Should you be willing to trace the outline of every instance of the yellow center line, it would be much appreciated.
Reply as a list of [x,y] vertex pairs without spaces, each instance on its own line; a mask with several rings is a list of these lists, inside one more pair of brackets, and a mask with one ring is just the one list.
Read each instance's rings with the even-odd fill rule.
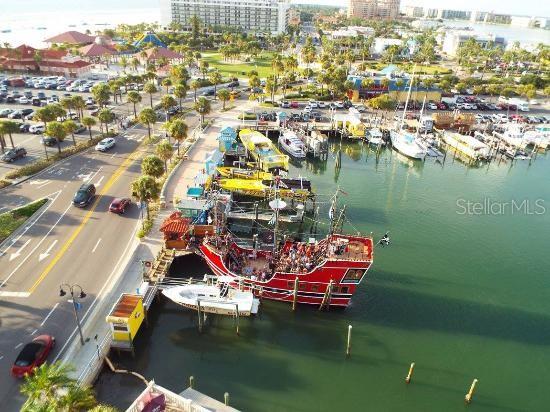
[[87,222],[91,217],[97,206],[100,200],[126,169],[132,163],[143,153],[138,147],[138,150],[134,152],[122,163],[105,184],[99,195],[94,202],[92,207],[85,216],[81,223],[75,230],[59,251],[51,261],[28,291],[31,295],[35,290],[54,267],[77,237]]

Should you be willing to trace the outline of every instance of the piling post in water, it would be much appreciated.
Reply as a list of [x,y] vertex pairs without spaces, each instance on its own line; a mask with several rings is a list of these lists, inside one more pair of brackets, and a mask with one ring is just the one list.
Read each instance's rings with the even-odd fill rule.
[[190,376],[189,379],[189,387],[193,389],[194,385],[194,376]]
[[240,335],[239,330],[239,312],[238,305],[236,302],[235,306],[236,314],[236,332],[238,336]]
[[202,326],[201,311],[201,307],[200,300],[198,300],[197,303],[198,322],[199,333],[200,332],[202,332]]
[[412,378],[413,372],[415,366],[415,362],[412,362],[409,369],[407,376],[406,375],[405,381],[408,385],[409,384]]
[[229,394],[230,393],[226,392],[224,394],[224,404],[227,406],[229,406]]
[[352,325],[348,325],[347,342],[346,352],[346,356],[348,356],[349,357],[351,353],[351,341]]
[[470,403],[471,403],[473,395],[475,391],[476,386],[478,381],[478,379],[474,379],[470,387],[469,391],[465,396],[465,402],[469,404]]
[[293,301],[292,306],[292,310],[295,311],[296,307],[297,298],[298,284],[299,282],[298,277],[296,277],[294,282]]

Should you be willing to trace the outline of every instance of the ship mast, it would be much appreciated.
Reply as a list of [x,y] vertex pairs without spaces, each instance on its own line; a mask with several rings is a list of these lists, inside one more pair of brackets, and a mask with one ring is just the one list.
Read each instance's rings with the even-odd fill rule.
[[407,110],[410,97],[412,88],[412,85],[414,81],[414,76],[416,68],[416,64],[413,68],[412,74],[409,83],[409,89],[408,91],[404,109],[399,129],[400,132],[402,130]]

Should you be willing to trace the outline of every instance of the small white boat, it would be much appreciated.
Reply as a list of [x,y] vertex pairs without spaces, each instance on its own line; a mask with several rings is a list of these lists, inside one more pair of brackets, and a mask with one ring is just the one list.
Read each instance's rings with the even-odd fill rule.
[[373,128],[368,131],[366,136],[368,143],[377,146],[381,146],[385,145],[385,141],[383,139],[383,135],[379,128]]
[[249,316],[253,314],[257,314],[259,307],[259,300],[253,296],[253,293],[249,291],[240,291],[229,287],[227,283],[220,283],[217,285],[202,284],[190,284],[172,287],[162,291],[163,294],[172,301],[189,309],[198,310],[199,304],[201,312],[224,315],[235,316],[238,311],[238,316]]
[[393,148],[402,154],[410,158],[415,159],[424,159],[427,154],[427,149],[419,144],[415,135],[415,133],[410,133],[403,131],[396,131],[392,130],[390,133],[390,137]]
[[296,133],[290,130],[284,130],[280,136],[278,141],[282,149],[290,155],[295,158],[302,159],[306,157],[306,151],[305,146],[301,139],[296,135]]

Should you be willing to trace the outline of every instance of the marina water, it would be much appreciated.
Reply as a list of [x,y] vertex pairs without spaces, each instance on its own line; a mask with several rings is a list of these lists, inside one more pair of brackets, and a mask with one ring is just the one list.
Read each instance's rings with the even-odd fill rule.
[[[367,410],[464,411],[464,397],[474,377],[480,380],[470,411],[543,411],[550,401],[548,369],[550,362],[550,300],[548,294],[550,259],[550,161],[542,154],[533,162],[494,162],[474,169],[448,156],[444,162],[413,162],[385,149],[377,159],[375,153],[359,143],[342,144],[342,168],[335,173],[334,158],[340,144],[334,143],[327,163],[304,162],[300,167],[293,167],[291,173],[310,177],[322,203],[339,187],[348,194],[340,196],[340,204],[346,203],[347,231],[373,232],[377,238],[389,229],[392,245],[375,249],[375,262],[348,309],[342,311],[320,312],[315,308],[301,306],[293,313],[289,304],[264,301],[260,317],[240,319],[240,336],[236,335],[233,319],[210,316],[201,335],[197,330],[197,315],[163,299],[153,310],[150,325],[136,341],[137,348],[135,360],[125,353],[115,361],[178,393],[187,386],[190,374],[195,377],[195,388],[220,400],[229,391],[232,406],[245,411],[305,411]],[[97,386],[100,399],[126,408],[144,387],[135,377],[102,373]],[[353,325],[351,357],[345,358],[347,325]],[[411,384],[406,386],[404,379],[412,361],[417,362]],[[328,203],[323,204],[320,219],[328,223]],[[200,274],[206,270],[198,258],[192,270]]]

